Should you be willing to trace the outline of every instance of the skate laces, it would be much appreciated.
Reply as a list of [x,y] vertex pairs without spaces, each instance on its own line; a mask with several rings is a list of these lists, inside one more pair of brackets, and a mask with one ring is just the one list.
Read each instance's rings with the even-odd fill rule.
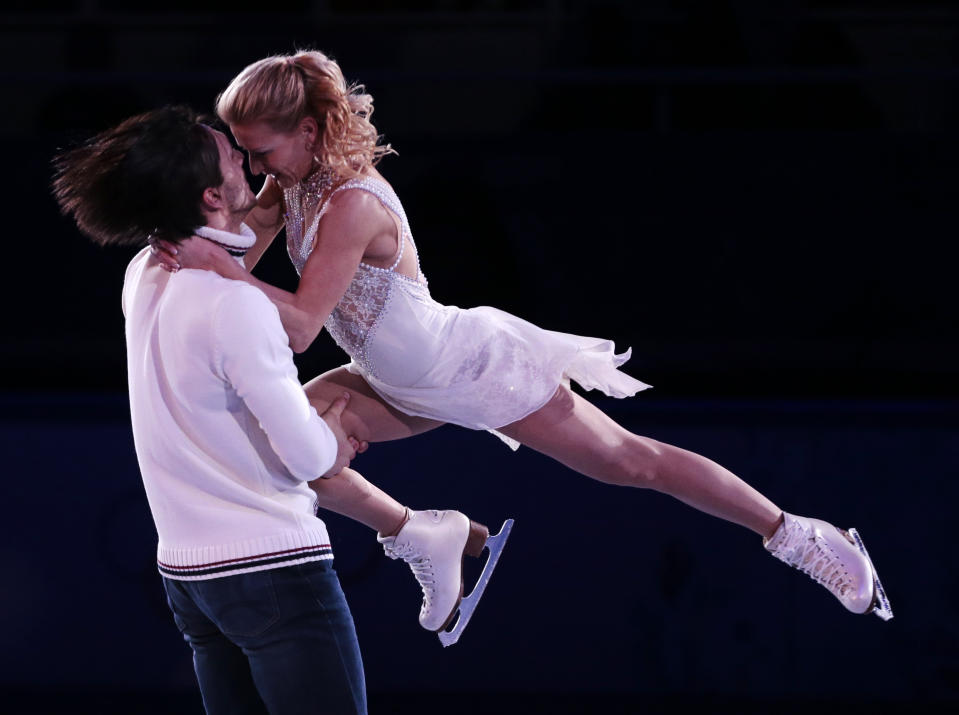
[[841,558],[832,548],[824,538],[813,529],[804,528],[801,524],[784,524],[786,532],[783,542],[770,550],[773,556],[804,573],[839,597],[843,597],[854,585]]
[[387,546],[386,551],[388,556],[393,559],[402,559],[409,565],[424,594],[424,609],[428,610],[431,602],[430,597],[435,589],[434,570],[430,557],[424,555],[410,543],[405,543],[398,546],[395,543]]

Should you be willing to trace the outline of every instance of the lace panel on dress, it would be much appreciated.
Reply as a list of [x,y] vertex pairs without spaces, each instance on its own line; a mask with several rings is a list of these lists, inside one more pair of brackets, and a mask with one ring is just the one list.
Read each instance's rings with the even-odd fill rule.
[[379,320],[387,308],[396,282],[403,281],[426,288],[426,281],[420,269],[417,256],[417,279],[411,279],[395,272],[408,242],[416,251],[406,214],[397,196],[386,183],[370,178],[349,180],[335,189],[318,209],[309,227],[304,230],[305,214],[319,203],[319,196],[311,196],[309,182],[305,187],[299,184],[284,192],[287,208],[286,223],[288,252],[297,270],[300,274],[313,248],[320,220],[327,210],[331,197],[340,191],[359,188],[376,196],[380,202],[401,219],[402,228],[396,262],[389,268],[381,268],[360,263],[351,283],[325,323],[325,327],[340,347],[345,351],[365,370],[374,375],[376,371],[368,353],[368,346],[374,335]]

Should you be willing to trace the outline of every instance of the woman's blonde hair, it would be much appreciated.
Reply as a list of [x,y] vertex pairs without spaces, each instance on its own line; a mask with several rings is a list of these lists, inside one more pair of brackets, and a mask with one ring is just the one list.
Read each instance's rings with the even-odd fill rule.
[[222,120],[231,125],[264,122],[276,131],[290,132],[308,115],[317,121],[320,131],[320,139],[315,151],[318,160],[341,178],[354,178],[388,154],[396,152],[388,145],[378,145],[379,137],[370,119],[373,112],[373,99],[362,85],[348,85],[337,62],[318,51],[300,51],[292,55],[278,55],[265,58],[246,67],[216,99],[216,113]]

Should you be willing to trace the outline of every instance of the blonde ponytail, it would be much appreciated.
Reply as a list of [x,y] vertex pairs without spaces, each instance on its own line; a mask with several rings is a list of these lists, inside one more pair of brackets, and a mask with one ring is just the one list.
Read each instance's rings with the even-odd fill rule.
[[362,85],[347,85],[339,65],[320,51],[301,51],[291,55],[279,55],[265,58],[246,67],[216,99],[216,112],[221,119],[231,125],[264,122],[276,131],[291,132],[306,116],[313,116],[320,129],[320,137],[315,151],[318,161],[342,179],[357,177],[368,167],[376,165],[383,156],[396,152],[388,145],[378,145],[379,136],[370,120],[373,110],[373,99]]

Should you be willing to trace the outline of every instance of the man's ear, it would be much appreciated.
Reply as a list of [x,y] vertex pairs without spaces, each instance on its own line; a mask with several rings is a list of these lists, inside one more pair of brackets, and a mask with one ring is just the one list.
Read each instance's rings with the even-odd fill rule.
[[218,187],[208,187],[203,191],[202,200],[205,207],[210,210],[217,210],[222,208],[222,195]]

